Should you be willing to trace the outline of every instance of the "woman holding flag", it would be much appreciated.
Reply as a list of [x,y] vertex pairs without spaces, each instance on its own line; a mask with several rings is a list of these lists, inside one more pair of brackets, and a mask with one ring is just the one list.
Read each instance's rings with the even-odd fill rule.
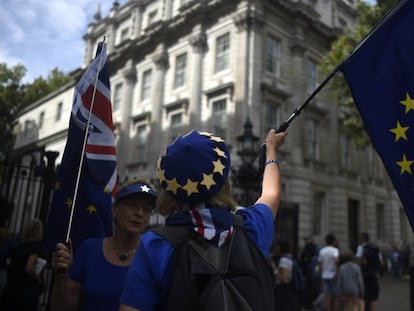
[[118,191],[112,208],[114,223],[114,236],[103,238],[92,238],[82,241],[74,257],[68,247],[62,243],[58,243],[52,257],[52,265],[55,271],[51,300],[51,310],[119,310],[119,299],[125,278],[134,253],[140,241],[140,236],[147,228],[152,210],[155,206],[157,196],[154,186],[145,180],[141,179],[127,184]]

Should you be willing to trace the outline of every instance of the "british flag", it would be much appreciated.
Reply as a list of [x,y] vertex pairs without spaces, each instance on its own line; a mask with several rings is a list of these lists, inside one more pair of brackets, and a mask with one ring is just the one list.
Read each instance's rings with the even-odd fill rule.
[[[110,96],[110,88],[107,53],[105,44],[100,42],[95,58],[83,75],[75,88],[73,103],[69,124],[67,141],[59,170],[58,177],[46,227],[45,241],[50,249],[54,250],[57,242],[65,242],[70,228],[69,234],[74,252],[82,240],[89,237],[104,237],[112,234],[112,212],[111,207],[116,185],[116,153]],[[73,208],[73,218],[69,227],[69,221],[71,212]],[[78,176],[80,176],[76,194],[75,192]]]

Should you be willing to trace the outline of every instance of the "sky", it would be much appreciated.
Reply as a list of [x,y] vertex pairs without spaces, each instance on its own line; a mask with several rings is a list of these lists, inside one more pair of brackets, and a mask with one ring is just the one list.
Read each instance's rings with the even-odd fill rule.
[[[67,73],[82,66],[85,45],[82,37],[86,33],[88,24],[93,21],[93,16],[100,5],[102,18],[107,16],[114,0],[102,0],[98,1],[84,0],[0,0],[0,63],[6,63],[9,68],[17,64],[25,65],[27,72],[23,81],[30,82],[40,76],[46,79],[51,70],[57,68]],[[373,4],[377,0],[364,0]],[[122,5],[128,0],[122,0],[118,3]]]
[[[100,3],[101,13],[103,17],[107,16],[114,0],[102,0],[98,1],[84,0],[0,0],[0,63],[6,63],[9,68],[19,63],[25,66],[27,71],[23,81],[30,82],[40,76],[46,78],[53,68],[57,68],[67,73],[82,66],[85,46],[82,36],[86,34],[88,24],[91,23]],[[118,1],[122,6],[127,0]]]

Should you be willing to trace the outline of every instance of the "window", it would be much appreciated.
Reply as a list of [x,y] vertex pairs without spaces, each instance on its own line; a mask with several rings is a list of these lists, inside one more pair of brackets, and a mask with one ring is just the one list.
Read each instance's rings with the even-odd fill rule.
[[384,204],[377,204],[376,207],[376,214],[377,238],[381,240],[385,240],[385,208]]
[[177,113],[175,114],[171,114],[170,121],[170,141],[174,141],[178,136],[182,134],[183,124],[183,114],[181,113]]
[[223,99],[215,101],[212,104],[212,110],[213,130],[214,134],[221,137],[221,138],[226,139],[227,125],[227,119],[226,104],[227,100],[226,99]]
[[265,124],[265,128],[264,129],[266,135],[271,128],[277,128],[281,125],[280,116],[280,106],[274,103],[269,101],[266,106]]
[[152,76],[152,70],[150,69],[148,70],[146,70],[143,74],[141,90],[141,101],[143,101],[149,99],[150,97],[151,82]]
[[175,68],[174,84],[174,88],[177,88],[185,85],[185,75],[187,63],[187,55],[185,52],[184,54],[178,55],[176,59]]
[[368,148],[368,168],[369,176],[372,178],[379,178],[379,165],[376,153],[373,147],[371,146],[369,147]]
[[113,107],[113,111],[115,111],[119,110],[121,105],[122,91],[122,83],[119,83],[115,85],[114,92]]
[[230,36],[227,32],[227,34],[221,36],[217,38],[216,43],[216,50],[215,69],[215,73],[220,72],[229,68],[229,62],[230,40]]
[[25,120],[24,127],[24,135],[26,135],[31,128],[31,121],[29,120]]
[[313,92],[316,88],[317,86],[317,66],[316,62],[312,60],[308,60],[307,65],[307,91],[309,94]]
[[61,102],[59,102],[57,106],[55,118],[56,123],[58,121],[60,121],[62,115],[62,111],[63,103]]
[[349,169],[350,167],[350,153],[349,142],[348,138],[344,135],[341,135],[340,138],[340,167],[343,169]]
[[315,235],[321,235],[322,233],[322,221],[325,203],[326,201],[326,193],[324,192],[315,192],[313,198],[312,222],[312,234]]
[[281,51],[281,46],[280,41],[274,38],[268,36],[267,41],[267,45],[266,66],[266,71],[280,78]]
[[153,10],[155,11],[151,11],[148,16],[148,26],[153,25],[151,24],[155,23],[157,16],[157,10]]
[[146,159],[146,150],[147,142],[148,138],[147,127],[146,125],[140,125],[138,126],[137,127],[137,158],[138,162],[144,162]]
[[306,123],[307,147],[306,154],[309,159],[311,159],[315,160],[319,159],[319,150],[318,129],[318,125],[315,119],[308,119]]
[[38,127],[40,129],[43,127],[44,123],[44,117],[45,113],[46,112],[42,111],[39,116]]
[[125,41],[128,37],[129,33],[129,28],[124,28],[121,32],[120,36],[120,40],[121,42]]

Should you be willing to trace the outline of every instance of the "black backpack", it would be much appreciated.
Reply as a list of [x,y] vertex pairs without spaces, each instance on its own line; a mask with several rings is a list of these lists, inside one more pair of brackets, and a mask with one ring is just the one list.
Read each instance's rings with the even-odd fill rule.
[[152,230],[172,243],[175,249],[172,262],[171,279],[167,301],[163,305],[167,310],[194,311],[208,310],[219,311],[263,311],[274,310],[273,278],[270,266],[258,248],[247,236],[242,226],[243,220],[241,216],[235,215],[234,231],[231,237],[219,248],[203,237],[199,235],[191,229],[179,226],[157,227]]
[[362,271],[365,272],[379,272],[381,268],[381,264],[379,256],[379,248],[375,245],[371,243],[368,243],[363,246],[362,263]]

